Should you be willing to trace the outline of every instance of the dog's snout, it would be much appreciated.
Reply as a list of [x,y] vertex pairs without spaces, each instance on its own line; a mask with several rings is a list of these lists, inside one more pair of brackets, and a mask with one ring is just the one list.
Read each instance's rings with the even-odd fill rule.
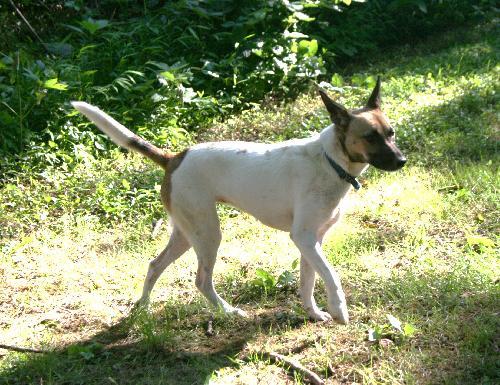
[[397,164],[398,168],[402,168],[406,163],[407,161],[406,157],[402,156],[404,157],[402,157],[397,160]]

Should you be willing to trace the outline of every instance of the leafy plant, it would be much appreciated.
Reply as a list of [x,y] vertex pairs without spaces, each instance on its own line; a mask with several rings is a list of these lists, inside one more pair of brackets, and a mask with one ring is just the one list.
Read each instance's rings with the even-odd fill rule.
[[[46,51],[21,31],[25,26],[8,7],[0,7],[0,17],[8,35],[0,49],[0,113],[3,129],[0,133],[0,153],[18,154],[29,149],[29,157],[43,164],[74,166],[80,161],[74,149],[82,143],[90,156],[102,156],[107,143],[79,116],[72,113],[68,100],[82,99],[98,105],[161,145],[179,145],[179,135],[186,136],[264,100],[293,98],[302,90],[331,73],[338,72],[338,64],[347,59],[368,57],[377,47],[414,38],[416,30],[421,37],[424,21],[427,34],[463,21],[463,15],[479,14],[477,9],[486,9],[489,2],[391,0],[362,3],[347,1],[256,1],[239,4],[229,0],[154,2],[138,3],[120,0],[109,0],[99,5],[81,1],[46,1],[41,11],[29,0],[16,3],[45,42]],[[332,80],[337,86],[343,82],[338,77]]]
[[295,274],[288,270],[283,271],[277,278],[269,272],[263,269],[259,268],[255,271],[256,277],[252,282],[250,286],[254,290],[262,290],[265,297],[276,294],[280,290],[287,290],[295,286],[297,280]]
[[88,361],[95,359],[98,354],[102,352],[104,346],[98,343],[94,342],[88,345],[70,345],[67,350],[67,353],[69,357],[74,359]]
[[466,239],[468,249],[476,253],[482,253],[495,248],[495,242],[489,238],[485,236],[474,234],[467,234]]
[[391,342],[401,343],[405,341],[414,336],[417,330],[412,324],[406,323],[403,325],[399,319],[390,314],[385,315],[389,323],[387,323],[376,325],[368,330],[368,341],[371,342],[378,343],[383,345]]

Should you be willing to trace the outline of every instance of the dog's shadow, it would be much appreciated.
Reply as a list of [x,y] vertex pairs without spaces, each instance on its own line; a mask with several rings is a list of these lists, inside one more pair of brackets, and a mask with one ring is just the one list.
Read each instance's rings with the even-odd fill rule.
[[247,318],[211,313],[197,305],[170,306],[166,305],[147,309],[136,307],[132,308],[128,315],[112,325],[85,339],[46,353],[26,354],[22,358],[14,356],[9,369],[5,373],[6,383],[83,384],[95,383],[124,384],[205,384],[214,372],[222,368],[238,367],[238,359],[244,356],[247,344],[259,335],[275,334],[279,330],[302,327],[308,320],[289,311],[263,310],[253,317]]

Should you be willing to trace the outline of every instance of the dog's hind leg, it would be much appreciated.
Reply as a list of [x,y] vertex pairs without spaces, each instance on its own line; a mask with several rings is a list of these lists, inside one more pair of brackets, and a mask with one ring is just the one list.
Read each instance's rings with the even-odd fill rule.
[[186,227],[189,239],[192,244],[198,259],[198,267],[196,279],[196,286],[209,302],[214,306],[221,309],[226,313],[234,313],[245,317],[245,312],[232,306],[220,297],[214,288],[213,279],[213,272],[216,260],[217,251],[221,241],[221,234],[219,221],[214,202],[207,203],[207,207],[203,207],[203,215],[199,215],[196,221],[190,221]]
[[179,228],[175,224],[173,230],[173,231],[166,247],[157,257],[150,262],[148,272],[144,283],[142,296],[139,302],[144,303],[148,301],[151,292],[157,280],[164,270],[172,263],[187,251],[191,246],[189,242]]

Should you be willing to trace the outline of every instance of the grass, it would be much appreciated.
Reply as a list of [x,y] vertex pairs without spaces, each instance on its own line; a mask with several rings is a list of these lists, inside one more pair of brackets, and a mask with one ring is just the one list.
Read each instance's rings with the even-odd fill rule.
[[[152,222],[163,215],[155,197],[160,173],[140,157],[115,151],[111,160],[85,161],[73,172],[49,168],[41,174],[13,174],[0,195],[0,275],[0,343],[48,348],[46,355],[0,351],[0,384],[305,384],[300,375],[270,364],[261,352],[274,351],[291,356],[326,379],[326,384],[351,383],[374,384],[493,384],[499,381],[498,201],[498,46],[498,38],[489,26],[444,36],[359,69],[343,78],[381,73],[384,79],[384,109],[398,128],[398,140],[410,160],[407,168],[395,174],[371,170],[362,178],[363,190],[347,196],[343,219],[325,241],[324,251],[341,274],[352,320],[348,326],[312,323],[305,318],[297,292],[297,252],[286,234],[265,227],[247,215],[225,206],[219,207],[224,235],[216,267],[216,283],[222,295],[251,314],[249,320],[213,314],[194,287],[196,258],[191,251],[168,269],[155,288],[151,309],[131,311],[132,303],[139,296],[148,261],[166,244],[170,228],[165,225],[157,237],[151,237]],[[327,118],[316,95],[305,94],[292,104],[248,111],[200,133],[199,140],[227,138],[271,141],[307,135],[327,124]],[[368,95],[368,88],[344,86],[339,99],[352,107]],[[318,281],[317,298],[325,306],[324,286]],[[207,324],[213,315],[214,335],[206,335]],[[391,324],[390,314],[401,322],[401,330]]]

